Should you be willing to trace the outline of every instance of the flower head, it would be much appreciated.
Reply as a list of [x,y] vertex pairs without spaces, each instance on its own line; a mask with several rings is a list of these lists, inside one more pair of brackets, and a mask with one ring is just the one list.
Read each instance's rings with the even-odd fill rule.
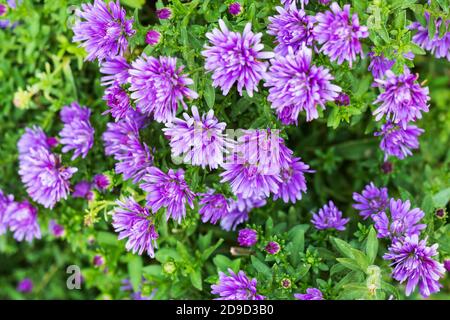
[[444,276],[445,270],[443,265],[432,258],[438,254],[437,250],[438,245],[427,246],[426,240],[419,240],[418,234],[410,237],[408,236],[393,243],[389,249],[389,252],[385,254],[383,258],[392,261],[391,265],[393,268],[392,277],[402,283],[406,280],[406,295],[408,296],[413,292],[417,285],[419,286],[419,291],[422,296],[427,297],[431,294],[439,291],[442,286],[439,282],[439,279]]
[[276,37],[275,43],[277,44],[274,50],[276,54],[286,56],[289,52],[288,48],[291,47],[295,53],[302,49],[302,45],[312,46],[315,37],[313,32],[314,22],[314,17],[306,15],[303,9],[298,10],[295,6],[287,9],[282,7],[276,7],[277,13],[279,14],[269,18],[270,23],[268,26],[268,34]]
[[92,148],[94,140],[94,130],[89,119],[91,110],[85,107],[81,107],[78,103],[74,102],[69,106],[65,106],[61,111],[60,116],[64,126],[60,133],[61,140],[60,141],[63,146],[62,151],[64,153],[74,150],[72,160],[76,159],[79,155],[84,159],[87,155],[88,151]]
[[23,157],[24,155],[28,154],[31,148],[36,148],[40,146],[48,150],[49,150],[53,147],[58,143],[56,139],[51,137],[47,137],[47,136],[41,128],[37,126],[33,126],[32,128],[26,128],[24,133],[19,140],[17,144],[18,149],[19,153],[19,157]]
[[288,167],[282,168],[280,174],[282,182],[279,183],[278,192],[273,195],[273,199],[276,200],[280,198],[286,203],[290,202],[294,203],[302,198],[302,193],[306,193],[307,190],[306,179],[304,175],[306,173],[312,172],[307,164],[303,163],[300,158],[292,158],[292,161]]
[[237,200],[229,199],[229,209],[228,213],[223,216],[221,220],[221,228],[227,231],[235,230],[238,225],[248,220],[249,219],[248,214],[252,209],[264,206],[266,204],[266,200],[262,198],[244,198],[240,195],[237,195]]
[[149,57],[144,54],[132,63],[132,67],[129,71],[130,75],[130,90],[132,91],[131,98],[135,100],[137,109],[143,114],[148,116],[152,115],[156,121],[165,123],[171,121],[175,116],[178,109],[178,101],[186,108],[184,98],[195,99],[199,96],[196,92],[188,88],[194,82],[183,73],[183,66],[177,68],[176,64],[177,58],[159,56],[159,58]]
[[7,208],[8,210],[9,205],[13,203],[14,201],[14,196],[12,195],[8,195],[4,194],[2,190],[0,188],[0,235],[4,234],[6,232],[8,225]]
[[102,191],[110,187],[111,183],[111,180],[109,176],[104,174],[98,174],[93,177],[93,184],[98,190]]
[[32,292],[33,288],[33,281],[29,278],[25,278],[19,282],[16,289],[19,292],[24,293],[28,293]]
[[299,300],[323,300],[323,296],[321,291],[319,289],[315,288],[307,288],[306,293],[304,294],[294,294],[294,297]]
[[235,16],[239,15],[242,11],[242,8],[240,3],[238,2],[232,2],[228,7],[228,11],[231,15]]
[[161,36],[159,32],[155,30],[149,30],[146,35],[145,39],[146,43],[153,46],[157,44],[159,41]]
[[8,9],[8,7],[6,5],[2,4],[0,4],[0,17],[5,15]]
[[365,219],[371,217],[384,211],[388,205],[388,188],[378,188],[371,182],[370,184],[365,186],[364,190],[359,194],[355,192],[353,194],[353,200],[357,203],[352,206],[360,212],[358,213]]
[[159,237],[156,231],[152,215],[148,209],[140,205],[131,197],[121,201],[117,201],[118,207],[114,210],[113,219],[113,225],[115,232],[119,233],[118,240],[128,238],[126,245],[127,251],[131,251],[140,255],[141,255],[145,250],[150,257],[154,258],[154,249],[158,247],[156,241]]
[[89,182],[85,180],[79,182],[74,186],[74,190],[72,194],[72,197],[77,198],[84,198],[88,200],[92,200],[93,198],[93,194],[91,190],[93,185]]
[[395,61],[385,58],[383,54],[377,55],[376,56],[374,52],[369,52],[368,55],[370,58],[370,63],[367,71],[371,71],[374,78],[375,79],[383,79],[386,72],[386,71],[390,70],[395,63]]
[[103,98],[106,102],[106,103],[109,108],[105,113],[110,113],[114,117],[116,121],[123,119],[129,114],[134,111],[131,105],[130,99],[126,90],[121,87],[117,82],[106,89]]
[[269,254],[273,255],[277,254],[280,250],[281,248],[279,244],[278,243],[274,241],[270,241],[265,247],[265,251]]
[[[271,65],[265,86],[270,87],[268,99],[272,103],[272,108],[276,110],[279,118],[284,122],[297,123],[298,113],[304,110],[306,113],[306,120],[310,121],[319,117],[317,107],[320,106],[324,110],[326,101],[333,101],[341,90],[341,88],[331,83],[334,78],[329,72],[330,71],[322,66],[318,67],[311,65],[312,57],[312,50],[304,46],[295,54],[290,46],[287,55],[277,55],[276,58],[271,60]],[[285,108],[290,108],[288,114],[290,117],[286,119]]]
[[10,230],[13,234],[14,239],[18,241],[26,240],[27,242],[31,242],[34,238],[39,239],[41,238],[41,232],[40,227],[37,220],[37,209],[31,205],[27,200],[22,202],[14,202],[9,205],[6,213],[8,220],[7,219],[8,226]]
[[421,112],[428,112],[429,107],[426,103],[430,100],[428,87],[422,87],[417,83],[418,75],[411,74],[409,69],[405,67],[403,74],[395,75],[391,70],[385,71],[386,79],[375,79],[376,82],[379,83],[384,90],[377,98],[374,103],[381,105],[373,112],[378,122],[385,114],[387,119],[391,121],[395,124],[401,125],[405,130],[409,122],[422,118]]
[[375,136],[383,136],[383,137],[380,143],[380,148],[384,151],[385,155],[385,162],[389,156],[394,156],[400,159],[403,159],[408,156],[412,154],[411,149],[419,149],[419,144],[418,137],[425,131],[417,126],[409,125],[405,128],[399,127],[389,121],[383,125],[380,132],[375,133]]
[[211,286],[212,290],[211,293],[220,296],[220,298],[216,298],[216,300],[264,300],[265,297],[257,294],[257,280],[255,279],[250,280],[244,272],[240,271],[236,274],[230,269],[228,269],[229,276],[222,272],[219,272],[219,283]]
[[48,227],[49,232],[55,237],[59,238],[65,235],[65,230],[63,226],[59,224],[53,219],[52,218],[49,222]]
[[165,7],[166,8],[163,8],[156,10],[156,14],[159,19],[163,20],[170,19],[172,13],[170,9]]
[[211,32],[207,32],[206,36],[209,40],[211,45],[205,45],[205,49],[201,54],[206,58],[205,69],[212,72],[213,86],[221,88],[223,95],[227,95],[233,85],[237,82],[237,89],[240,95],[242,95],[242,89],[245,88],[249,96],[253,96],[253,92],[258,90],[258,82],[265,77],[268,64],[260,60],[273,57],[273,53],[269,52],[261,52],[263,45],[260,41],[262,36],[262,33],[254,34],[251,30],[251,25],[249,22],[245,27],[243,33],[229,31],[223,20],[219,20],[220,29],[215,29]]
[[421,231],[426,228],[426,224],[419,224],[420,220],[425,216],[424,212],[418,208],[415,208],[410,210],[411,204],[409,200],[404,202],[401,200],[397,200],[390,198],[389,207],[390,219],[386,213],[386,210],[372,217],[375,223],[375,228],[377,231],[379,238],[389,237],[394,239],[408,236],[419,235]]
[[195,194],[192,192],[184,179],[184,170],[180,169],[176,171],[170,169],[167,174],[155,167],[150,167],[142,179],[144,181],[139,185],[143,190],[147,192],[147,205],[151,208],[153,212],[157,212],[162,207],[167,208],[166,216],[167,220],[171,218],[180,223],[186,214],[186,203],[193,209],[193,201]]
[[208,165],[210,169],[215,169],[223,163],[223,156],[227,152],[227,148],[231,147],[231,141],[225,137],[224,131],[226,127],[225,122],[219,122],[212,109],[207,113],[200,116],[197,107],[192,106],[192,117],[186,113],[183,114],[184,119],[176,118],[171,122],[166,124],[166,128],[163,129],[164,133],[170,140],[170,144],[173,158],[182,156],[185,163],[201,166],[204,168]]
[[334,102],[339,106],[346,106],[350,105],[350,97],[346,94],[341,92],[341,93],[336,97]]
[[256,231],[254,229],[246,228],[240,230],[238,235],[238,239],[237,239],[240,246],[246,247],[250,247],[256,244],[258,240],[258,236]]
[[101,255],[95,255],[93,258],[92,262],[95,267],[99,267],[103,265],[105,262],[105,260],[103,256]]
[[322,46],[320,51],[330,57],[331,61],[337,61],[338,64],[342,64],[345,60],[349,62],[351,68],[352,62],[356,60],[357,55],[363,55],[362,47],[360,41],[361,38],[365,38],[369,35],[367,26],[360,26],[358,17],[356,13],[350,15],[350,5],[344,5],[342,10],[337,2],[333,2],[330,7],[331,11],[327,11],[324,13],[318,13],[315,17],[317,24],[314,28],[316,39]]
[[77,9],[75,15],[80,18],[73,27],[74,36],[72,41],[77,42],[81,42],[81,46],[85,48],[88,53],[87,60],[91,61],[95,59],[101,61],[108,57],[112,57],[118,55],[123,55],[128,47],[128,42],[127,37],[132,36],[135,32],[132,27],[133,19],[126,19],[126,11],[120,5],[119,1],[110,1],[108,5],[103,0],[95,0],[94,4],[86,3],[81,5],[81,10]]
[[222,194],[218,194],[213,191],[215,190],[209,190],[207,193],[199,194],[200,199],[199,204],[200,208],[199,213],[202,218],[202,222],[206,223],[206,222],[210,221],[213,225],[214,224],[225,215],[229,212],[229,205],[227,200]]
[[328,205],[326,204],[320,209],[318,213],[314,214],[311,221],[317,229],[321,230],[324,229],[335,229],[341,231],[345,230],[345,226],[348,222],[350,218],[342,218],[342,213],[334,204],[330,199]]
[[100,71],[103,75],[101,78],[101,83],[103,86],[107,86],[115,84],[120,85],[126,84],[128,82],[130,65],[124,57],[120,56],[116,56],[108,58],[100,64]]

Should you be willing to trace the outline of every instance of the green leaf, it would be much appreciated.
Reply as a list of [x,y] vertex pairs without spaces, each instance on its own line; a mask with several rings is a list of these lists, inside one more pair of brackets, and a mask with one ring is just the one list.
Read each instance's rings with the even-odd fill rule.
[[353,248],[351,245],[344,241],[340,239],[333,237],[332,236],[332,241],[335,247],[340,253],[346,257],[351,258],[349,259],[354,259]]
[[450,199],[450,188],[447,188],[434,195],[433,198],[434,205],[439,208],[446,206]]
[[99,244],[103,246],[117,246],[119,242],[118,243],[117,237],[116,235],[108,232],[100,231],[99,231],[96,239]]
[[308,228],[309,226],[301,225],[297,225],[290,230],[288,234],[290,239],[292,240],[292,244],[291,251],[290,249],[292,264],[297,265],[300,259],[300,253],[304,253],[305,239],[305,232]]
[[192,271],[189,276],[192,284],[195,288],[201,291],[202,289],[202,277],[200,269],[195,269],[197,270]]
[[140,291],[140,287],[142,278],[142,260],[140,256],[132,255],[131,254],[128,264],[128,271],[130,279],[134,292],[136,292]]
[[172,248],[160,248],[160,249],[156,251],[155,256],[156,260],[162,263],[169,261],[171,259],[175,260],[173,261],[181,262],[182,260],[182,258],[178,251]]
[[209,108],[213,109],[215,101],[215,89],[212,85],[211,80],[207,80],[205,86],[204,98]]
[[223,239],[219,239],[215,245],[211,247],[210,247],[203,252],[201,257],[203,261],[207,260],[212,253],[222,244],[224,240]]
[[436,23],[435,25],[434,17],[430,15],[430,16],[428,24],[428,35],[430,39],[434,38],[436,31]]
[[378,243],[377,234],[373,227],[371,227],[369,233],[367,237],[365,251],[367,255],[368,261],[369,264],[373,264],[377,255],[378,251]]
[[121,0],[121,4],[124,5],[128,6],[134,9],[141,9],[145,3],[145,0]]
[[212,239],[212,231],[210,231],[204,235],[200,235],[198,241],[198,247],[200,251],[203,251],[210,247]]
[[367,296],[368,290],[366,286],[362,284],[358,283],[350,283],[343,286],[343,290],[338,297],[338,299],[350,300],[357,299],[363,299]]
[[251,259],[252,265],[256,270],[259,273],[267,280],[271,281],[272,277],[272,272],[270,268],[265,263],[261,261],[257,258],[255,256],[251,256]]
[[361,271],[365,272],[365,269],[362,269],[358,263],[353,259],[347,258],[337,258],[336,260],[344,266],[349,269],[355,271]]
[[144,266],[142,270],[143,274],[156,277],[160,277],[162,273],[162,269],[161,265],[157,264],[153,264],[153,265]]

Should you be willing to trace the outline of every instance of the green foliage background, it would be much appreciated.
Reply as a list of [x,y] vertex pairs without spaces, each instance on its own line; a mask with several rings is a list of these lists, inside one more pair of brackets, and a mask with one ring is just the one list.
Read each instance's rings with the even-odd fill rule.
[[[397,61],[393,70],[400,71],[406,63],[430,89],[431,109],[417,124],[426,130],[420,138],[420,149],[403,161],[392,160],[393,172],[387,175],[380,169],[384,158],[378,147],[379,140],[373,134],[379,127],[371,115],[378,90],[371,87],[372,75],[367,71],[368,59],[358,60],[352,69],[330,63],[327,57],[315,54],[314,64],[328,66],[336,78],[336,83],[350,95],[351,106],[339,107],[330,102],[319,119],[309,123],[301,116],[298,127],[281,127],[267,101],[267,90],[262,90],[252,98],[239,96],[235,90],[225,97],[211,86],[210,76],[205,74],[200,50],[206,41],[205,33],[217,25],[221,16],[233,30],[242,30],[246,22],[252,22],[254,32],[262,32],[266,50],[273,47],[272,38],[264,33],[270,16],[274,14],[278,0],[262,1],[239,0],[245,10],[239,17],[232,17],[226,12],[229,0],[164,1],[173,11],[173,19],[159,22],[155,17],[154,8],[164,6],[162,1],[121,0],[129,15],[135,15],[137,34],[130,41],[130,58],[136,57],[143,51],[150,55],[176,55],[194,81],[200,98],[194,102],[203,111],[213,108],[217,117],[231,128],[281,128],[290,148],[317,172],[308,175],[308,194],[293,206],[269,200],[267,206],[251,211],[249,224],[259,229],[260,243],[253,254],[236,255],[236,232],[225,232],[216,226],[201,223],[195,207],[180,226],[159,218],[158,228],[159,236],[156,260],[129,254],[112,230],[110,213],[118,197],[131,194],[143,200],[142,191],[113,172],[114,160],[105,157],[100,137],[112,117],[101,115],[106,109],[97,64],[83,61],[86,53],[72,42],[71,22],[74,7],[83,2],[74,0],[26,0],[17,10],[8,12],[8,18],[21,23],[13,30],[0,30],[0,189],[15,195],[15,199],[24,199],[28,196],[19,178],[16,143],[26,127],[35,124],[42,126],[49,135],[57,135],[61,127],[58,111],[64,106],[76,100],[94,110],[91,120],[95,128],[95,145],[86,159],[78,159],[71,164],[79,169],[72,182],[93,178],[96,173],[107,172],[114,176],[114,189],[110,192],[98,195],[89,203],[81,199],[62,200],[52,211],[39,207],[39,219],[44,238],[30,243],[16,243],[10,234],[0,236],[0,298],[15,299],[27,298],[60,299],[129,298],[129,293],[119,291],[120,282],[128,277],[137,291],[142,275],[148,281],[141,289],[146,296],[157,287],[155,299],[178,298],[211,299],[209,286],[217,280],[217,272],[229,268],[241,270],[258,279],[258,291],[272,299],[292,299],[295,292],[303,292],[308,286],[320,287],[328,299],[378,298],[384,299],[391,295],[404,299],[403,288],[390,278],[390,269],[381,257],[389,243],[377,240],[369,222],[363,222],[352,207],[352,192],[359,191],[370,181],[389,188],[390,196],[409,200],[425,211],[429,243],[440,243],[440,261],[450,256],[450,228],[445,219],[437,219],[434,210],[447,207],[450,196],[449,169],[450,73],[448,60],[435,58],[411,43],[411,32],[405,27],[423,15],[425,1],[406,0],[338,1],[342,4],[350,2],[363,25],[369,26],[370,38],[364,41],[364,53],[373,45],[377,52]],[[310,215],[331,198],[351,221],[346,231],[338,234],[314,231],[309,225]],[[156,164],[164,170],[174,166],[170,160],[170,148],[161,133],[161,125],[153,123],[140,134],[145,142],[156,149]],[[205,191],[206,186],[213,186],[230,196],[229,187],[220,184],[218,174],[205,171],[197,167],[187,167],[186,180],[195,192]],[[81,290],[67,290],[67,265],[79,265],[85,278]],[[67,228],[64,239],[54,239],[46,230],[49,219],[55,219]],[[162,32],[162,41],[155,47],[145,46],[144,35],[150,27]],[[14,289],[23,277],[31,277],[36,285],[32,294],[22,295]],[[274,257],[265,257],[264,244],[274,239],[282,243],[282,252]],[[432,15],[448,17],[448,0],[432,1]],[[97,254],[105,256],[107,270],[92,267],[92,257]],[[444,278],[442,291],[432,298],[450,299],[450,281]],[[379,275],[382,280],[373,295],[366,288]],[[306,9],[316,12],[327,8],[311,2]],[[412,51],[417,55],[413,63],[404,59],[403,54]],[[289,278],[294,286],[283,290],[280,280]],[[62,160],[69,164],[69,156],[65,155]],[[366,268],[373,264],[380,268]]]

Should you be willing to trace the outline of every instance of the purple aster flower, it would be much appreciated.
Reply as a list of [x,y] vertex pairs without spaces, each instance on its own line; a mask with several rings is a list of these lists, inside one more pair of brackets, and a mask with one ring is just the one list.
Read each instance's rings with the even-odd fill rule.
[[[305,110],[307,122],[319,117],[317,107],[320,106],[324,110],[326,101],[333,101],[341,90],[341,88],[330,83],[334,78],[330,73],[328,69],[311,65],[312,55],[312,50],[304,46],[295,55],[291,47],[288,48],[289,53],[285,56],[277,54],[276,58],[271,60],[271,65],[265,86],[270,87],[268,99],[272,104],[272,108],[276,110],[279,118],[284,122],[297,123],[298,115],[300,111]],[[284,112],[286,107],[292,108],[289,113],[290,118],[286,120]]]
[[229,205],[227,199],[221,194],[216,194],[214,190],[209,190],[207,193],[199,194],[200,199],[199,202],[200,210],[199,208],[199,213],[202,218],[202,222],[205,223],[209,221],[214,224],[225,215],[229,212]]
[[350,97],[346,94],[341,92],[335,99],[335,103],[339,106],[346,106],[350,105]]
[[138,182],[146,172],[147,168],[151,167],[153,163],[153,157],[148,147],[145,143],[141,143],[139,136],[139,130],[142,125],[142,119],[134,116],[132,117],[128,116],[127,118],[123,119],[116,123],[107,123],[107,130],[103,133],[102,138],[105,144],[105,155],[113,155],[116,160],[118,161],[115,166],[115,171],[119,174],[123,174],[124,180],[132,179],[134,183]]
[[53,219],[49,221],[48,227],[49,231],[53,236],[58,238],[64,236],[65,234],[65,230],[63,226],[59,224],[54,220]]
[[0,16],[4,16],[6,14],[8,7],[6,5],[2,4],[0,4]]
[[10,230],[13,234],[14,239],[19,242],[25,240],[31,243],[34,238],[39,239],[41,238],[41,232],[40,227],[37,220],[37,209],[31,205],[27,200],[22,202],[14,202],[9,205],[6,212],[8,226]]
[[70,106],[66,106],[61,110],[60,115],[61,119],[64,124],[64,126],[60,133],[61,140],[60,141],[63,146],[61,151],[64,153],[74,150],[71,160],[75,159],[79,156],[86,158],[88,151],[92,148],[94,140],[94,130],[89,120],[91,111],[85,107],[80,107],[79,103],[74,102]]
[[367,71],[371,71],[374,78],[375,79],[383,79],[385,75],[386,71],[390,70],[395,63],[395,61],[391,60],[385,58],[383,54],[377,55],[376,56],[374,52],[369,52],[368,55],[370,58],[370,63]]
[[[445,32],[441,37],[439,36],[441,25],[444,23],[441,17],[434,19],[433,23],[435,24],[435,33],[431,39],[429,35],[430,14],[427,12],[425,12],[425,18],[428,26],[422,26],[419,22],[415,22],[410,25],[409,29],[413,30],[417,30],[416,34],[412,37],[413,42],[420,46],[424,49],[429,51],[434,54],[436,58],[447,58],[450,62],[450,32]],[[445,20],[445,29],[447,30],[450,23],[450,20]]]
[[163,8],[156,10],[156,14],[159,19],[163,20],[170,19],[172,13],[170,9],[165,7],[166,8]]
[[257,281],[255,278],[250,280],[244,272],[240,271],[236,274],[230,269],[228,269],[229,276],[222,272],[219,272],[219,283],[211,286],[212,289],[211,293],[221,297],[214,300],[264,300],[265,297],[257,294]]
[[103,114],[110,113],[115,119],[115,121],[125,118],[130,112],[134,111],[131,105],[130,99],[126,90],[124,90],[117,82],[105,90],[105,94],[103,98],[110,109]]
[[237,200],[229,199],[229,212],[221,218],[221,228],[227,231],[235,230],[238,225],[248,220],[249,219],[248,214],[253,208],[258,208],[263,206],[266,204],[266,200],[261,198],[248,198],[244,199],[241,195],[237,195]]
[[207,165],[211,169],[215,169],[223,163],[223,157],[227,152],[227,148],[232,146],[231,141],[225,137],[224,132],[226,125],[224,122],[219,122],[212,109],[207,113],[200,116],[197,107],[193,105],[192,110],[192,117],[185,113],[183,115],[184,119],[174,118],[172,122],[166,124],[166,128],[162,129],[169,139],[173,157],[183,157],[183,161],[192,165],[202,166],[204,169]]
[[449,271],[450,273],[450,259],[446,259],[445,261],[444,259],[444,266],[448,273]]
[[417,208],[410,210],[411,204],[409,200],[404,202],[401,200],[396,200],[391,198],[389,204],[390,219],[385,211],[371,217],[375,223],[375,228],[378,234],[378,238],[382,238],[389,237],[394,239],[406,236],[420,235],[421,230],[426,228],[426,224],[418,224],[425,215],[423,211]]
[[157,212],[162,207],[167,207],[166,216],[167,220],[171,218],[179,223],[186,216],[186,201],[192,209],[193,207],[193,200],[196,195],[192,192],[184,179],[184,170],[180,169],[176,171],[170,169],[167,174],[155,167],[150,167],[142,179],[144,181],[140,185],[141,189],[147,192],[147,205],[151,208],[153,212]]
[[368,37],[368,28],[365,26],[360,26],[358,17],[355,12],[351,17],[350,10],[350,5],[344,5],[342,11],[337,2],[333,2],[330,7],[331,11],[327,11],[324,13],[318,13],[315,17],[317,24],[314,28],[314,32],[316,36],[316,40],[323,45],[320,50],[330,57],[331,61],[337,61],[338,64],[342,64],[345,60],[349,62],[350,68],[359,53],[363,58],[363,53],[360,39]]
[[115,56],[107,59],[101,63],[100,67],[100,71],[103,75],[101,79],[101,83],[103,86],[107,86],[115,84],[122,85],[128,83],[130,65],[124,57],[120,56]]
[[118,239],[121,240],[127,237],[126,250],[141,255],[145,250],[152,259],[154,256],[154,248],[158,248],[156,241],[159,236],[155,229],[155,227],[152,213],[150,213],[149,209],[140,205],[131,197],[121,201],[117,201],[119,207],[114,210],[113,219],[113,225],[115,232],[119,233]]
[[233,2],[235,3],[231,3],[228,7],[228,11],[231,15],[236,16],[240,14],[241,12],[241,4],[238,2]]
[[40,145],[39,147],[30,149],[29,154],[21,154],[19,160],[19,172],[22,181],[25,185],[28,193],[32,199],[47,208],[52,208],[61,198],[66,199],[69,192],[69,180],[77,170],[77,168],[62,166],[60,157],[51,153]]
[[387,253],[382,257],[386,260],[392,260],[391,264],[394,268],[392,273],[392,277],[401,283],[407,280],[406,289],[406,295],[408,296],[413,292],[417,285],[419,285],[419,291],[422,296],[427,297],[431,294],[439,291],[442,286],[439,282],[439,279],[444,276],[445,270],[443,265],[432,258],[438,254],[437,249],[439,244],[435,244],[430,247],[427,245],[426,240],[419,240],[418,234],[413,236],[404,238],[394,242]]
[[17,9],[17,6],[20,6],[22,4],[23,0],[8,0],[6,1],[9,7],[13,9]]
[[355,192],[353,194],[353,200],[357,203],[352,206],[360,212],[359,213],[363,218],[364,220],[375,215],[385,211],[388,205],[388,188],[378,188],[371,182],[370,184],[365,186],[364,190],[359,194]]
[[0,188],[0,235],[4,234],[7,230],[8,224],[7,210],[10,204],[14,203],[14,196],[12,195],[8,195],[4,194],[2,190]]
[[258,82],[265,77],[268,63],[260,61],[263,59],[269,59],[275,55],[271,52],[261,52],[264,46],[261,42],[262,33],[254,34],[251,30],[251,24],[247,23],[242,34],[241,33],[229,31],[223,20],[219,19],[220,30],[216,28],[211,32],[206,33],[206,37],[209,39],[211,46],[205,44],[205,49],[201,54],[206,58],[205,69],[212,72],[213,86],[221,88],[223,95],[227,95],[234,83],[237,82],[237,90],[242,97],[242,89],[245,88],[249,96],[252,97],[254,92],[258,91]]
[[418,137],[425,131],[417,126],[409,125],[405,128],[399,127],[395,125],[389,121],[383,125],[380,132],[376,132],[374,136],[383,136],[383,137],[380,143],[380,148],[384,151],[385,155],[385,162],[389,156],[394,156],[400,159],[403,159],[408,156],[412,154],[411,149],[419,149],[419,144]]
[[10,21],[7,19],[0,19],[0,29],[7,29],[10,25]]
[[330,199],[329,203],[324,205],[319,211],[319,212],[314,214],[311,221],[317,229],[321,230],[326,229],[335,229],[339,231],[345,230],[345,226],[350,219],[348,218],[342,218],[342,213]]
[[93,258],[92,263],[95,267],[99,267],[103,265],[104,265],[105,261],[104,257],[101,255],[95,255]]
[[322,293],[319,289],[315,288],[308,288],[305,294],[294,294],[294,297],[299,300],[324,300],[323,297]]
[[73,28],[74,35],[73,42],[81,42],[81,47],[85,48],[88,54],[86,59],[90,61],[97,59],[101,61],[109,57],[120,55],[122,56],[128,47],[128,42],[127,37],[134,35],[135,31],[132,27],[133,19],[126,19],[126,11],[120,5],[119,0],[115,2],[110,1],[108,5],[103,0],[95,0],[94,4],[86,3],[81,5],[81,10],[77,9],[75,15],[81,19],[76,22]]
[[96,188],[101,191],[106,190],[111,184],[111,180],[109,176],[104,174],[98,174],[93,177],[93,184],[95,187]]
[[85,180],[79,182],[74,186],[74,190],[71,197],[76,198],[84,198],[88,200],[92,200],[93,199],[93,195],[92,190],[91,192],[92,187],[91,183]]
[[313,29],[314,25],[314,17],[306,15],[306,13],[301,9],[299,10],[294,7],[287,9],[280,7],[275,7],[279,14],[269,18],[270,23],[268,26],[268,34],[276,37],[275,43],[277,44],[274,50],[278,55],[286,56],[289,52],[287,48],[292,47],[294,53],[295,53],[302,49],[303,45],[312,46],[314,39]]
[[19,282],[16,289],[18,292],[25,293],[31,293],[33,289],[33,282],[32,280],[28,278],[25,278]]
[[33,128],[26,128],[24,133],[19,140],[17,145],[19,153],[19,157],[23,156],[29,153],[30,148],[37,148],[40,146],[48,150],[57,145],[57,140],[52,137],[47,137],[42,128],[36,126],[31,127]]
[[273,255],[277,254],[280,250],[281,248],[279,244],[278,243],[274,241],[270,241],[265,247],[265,251],[269,254]]
[[131,84],[130,89],[132,91],[131,98],[135,100],[137,109],[143,114],[149,116],[153,114],[154,119],[158,122],[170,122],[175,116],[178,109],[178,101],[186,108],[186,104],[183,98],[196,99],[199,95],[194,91],[186,87],[194,82],[183,73],[183,66],[177,68],[176,63],[178,59],[170,57],[160,57],[157,59],[153,57],[148,57],[144,54],[132,63],[132,67],[129,71]]
[[386,71],[386,75],[385,79],[375,79],[376,82],[380,84],[384,90],[373,103],[382,104],[373,112],[378,122],[385,114],[387,119],[402,126],[405,130],[409,122],[422,118],[421,111],[428,112],[429,108],[426,101],[430,100],[428,87],[422,87],[417,83],[418,75],[412,75],[406,66],[403,74],[396,75],[390,70]]
[[306,193],[307,189],[306,180],[304,174],[307,173],[314,172],[311,170],[309,170],[309,166],[301,161],[301,158],[292,158],[291,164],[286,168],[282,168],[280,174],[282,180],[279,184],[278,192],[273,195],[273,199],[276,200],[280,197],[286,203],[290,202],[294,203],[302,198],[302,193]]
[[246,247],[250,247],[256,244],[258,240],[258,236],[256,231],[254,229],[246,228],[241,230],[240,230],[238,235],[238,239],[237,239],[240,246]]
[[146,35],[145,39],[146,43],[152,46],[156,45],[159,41],[161,36],[159,32],[155,30],[149,30]]

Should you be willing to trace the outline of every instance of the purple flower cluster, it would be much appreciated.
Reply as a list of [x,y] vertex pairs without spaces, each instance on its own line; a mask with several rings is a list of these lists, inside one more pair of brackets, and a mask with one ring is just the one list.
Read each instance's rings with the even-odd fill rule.
[[408,125],[404,128],[396,125],[389,121],[382,126],[380,132],[376,132],[374,136],[382,136],[382,141],[381,139],[380,146],[381,150],[385,153],[385,162],[389,156],[394,156],[399,159],[403,159],[408,156],[412,154],[411,149],[419,149],[419,143],[418,138],[424,131],[424,130],[413,125]]
[[229,212],[229,204],[226,198],[221,194],[217,194],[214,190],[210,190],[206,193],[199,194],[200,199],[199,202],[200,210],[199,208],[199,213],[202,218],[202,222],[206,222],[210,221],[213,225],[214,224]]
[[326,68],[312,65],[312,50],[304,46],[295,54],[292,47],[288,47],[288,55],[278,55],[272,60],[265,86],[270,87],[268,99],[272,103],[272,108],[276,110],[278,117],[283,124],[297,124],[299,111],[306,111],[306,120],[309,121],[318,118],[318,106],[325,110],[325,103],[328,101],[333,101],[341,90],[341,88],[331,83],[334,78]]
[[126,11],[120,5],[119,1],[110,1],[108,5],[103,0],[95,0],[93,4],[87,3],[81,5],[81,10],[77,9],[75,14],[79,19],[73,27],[74,36],[73,39],[74,42],[81,42],[81,46],[85,48],[88,54],[86,59],[90,61],[97,59],[101,61],[109,57],[113,57],[117,55],[123,55],[128,47],[128,42],[127,37],[134,35],[133,24],[133,19],[126,19]]
[[353,208],[357,209],[364,220],[385,211],[388,205],[388,192],[387,188],[377,188],[372,181],[369,185],[365,186],[364,190],[359,194],[355,192],[353,194],[353,200],[357,203],[353,205]]
[[227,230],[225,231],[235,230],[238,225],[248,220],[249,216],[248,215],[252,209],[262,207],[266,204],[266,200],[262,198],[244,198],[240,195],[237,195],[236,200],[232,199],[229,199],[229,211],[222,217],[220,225],[222,229]]
[[155,167],[149,167],[142,179],[140,186],[147,194],[147,205],[151,208],[153,212],[157,212],[162,207],[166,207],[166,216],[167,220],[171,218],[179,223],[186,216],[186,203],[192,208],[194,207],[193,202],[195,194],[192,192],[184,179],[184,170],[180,169],[176,171],[170,169],[167,174]]
[[94,142],[94,130],[89,120],[91,111],[85,107],[81,107],[77,102],[73,102],[70,106],[64,106],[60,113],[61,120],[64,124],[64,126],[60,133],[60,142],[63,146],[62,151],[64,153],[74,150],[72,160],[76,159],[79,156],[85,158],[92,147]]
[[306,293],[304,294],[294,294],[294,297],[299,300],[324,300],[322,292],[319,289],[315,288],[307,288]]
[[156,241],[159,236],[155,229],[155,227],[152,215],[148,209],[139,205],[131,196],[123,201],[116,201],[119,207],[114,210],[113,219],[113,225],[115,232],[119,233],[119,240],[127,238],[126,250],[141,255],[145,250],[150,257],[154,258],[154,249],[158,247]]
[[215,300],[264,300],[265,297],[257,293],[257,279],[252,279],[250,280],[244,272],[240,271],[236,274],[230,269],[228,269],[229,276],[222,272],[219,272],[219,283],[211,286],[212,290],[210,293],[221,296]]
[[274,56],[272,52],[260,52],[263,48],[261,41],[262,33],[254,34],[251,30],[251,23],[246,25],[242,34],[237,32],[229,31],[223,20],[219,20],[219,24],[220,30],[216,28],[212,32],[208,32],[206,35],[210,42],[211,46],[205,44],[205,49],[201,54],[206,58],[205,69],[212,72],[213,86],[221,88],[223,95],[227,95],[233,85],[237,82],[237,89],[240,95],[242,95],[242,89],[245,88],[249,96],[253,96],[253,91],[258,92],[258,82],[265,77],[268,64],[260,60],[271,58]]
[[258,240],[258,236],[256,231],[254,229],[246,228],[240,230],[238,235],[238,239],[237,239],[240,246],[246,247],[250,247],[256,244]]
[[372,72],[374,79],[383,79],[385,75],[386,71],[390,70],[395,63],[395,61],[385,58],[383,54],[377,55],[376,56],[374,52],[369,52],[368,55],[370,58],[370,63],[368,69],[368,70]]
[[318,230],[329,229],[335,229],[339,231],[345,230],[345,226],[350,219],[342,217],[342,213],[330,199],[329,203],[324,205],[318,212],[314,214],[311,221]]

